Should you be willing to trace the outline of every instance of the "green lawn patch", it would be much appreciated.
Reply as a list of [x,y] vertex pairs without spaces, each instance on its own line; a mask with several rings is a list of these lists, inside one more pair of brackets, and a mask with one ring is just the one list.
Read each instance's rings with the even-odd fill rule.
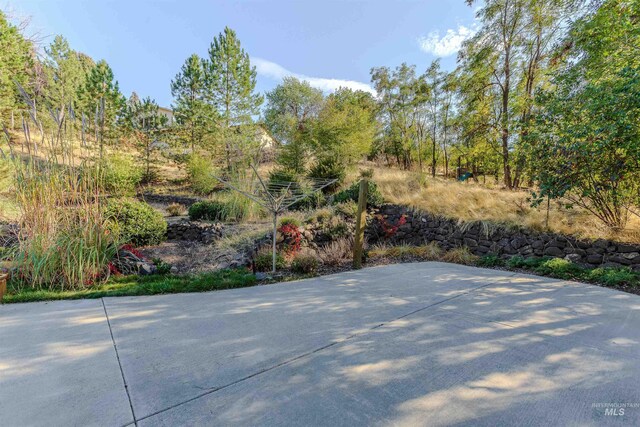
[[85,299],[118,296],[130,296],[198,292],[238,288],[256,285],[256,278],[250,271],[237,269],[239,270],[222,270],[217,272],[183,276],[169,275],[135,276],[116,277],[103,284],[80,290],[63,291],[55,290],[37,290],[25,289],[18,291],[10,283],[8,293],[4,298],[4,303],[13,303],[73,299]]

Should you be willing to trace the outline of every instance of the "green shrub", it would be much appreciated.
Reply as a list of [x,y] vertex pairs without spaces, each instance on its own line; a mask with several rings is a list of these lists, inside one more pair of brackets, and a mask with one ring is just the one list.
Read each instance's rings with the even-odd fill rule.
[[197,194],[204,195],[208,195],[221,186],[220,182],[214,177],[217,171],[212,165],[211,161],[203,157],[196,155],[191,155],[187,164],[187,169],[192,188]]
[[318,191],[310,194],[306,197],[298,201],[289,208],[290,210],[301,211],[306,211],[313,210],[319,208],[325,204],[326,200],[322,192]]
[[531,257],[525,258],[519,255],[517,255],[510,258],[506,261],[506,266],[510,268],[517,268],[534,269],[552,258],[547,257]]
[[201,201],[195,203],[189,207],[188,213],[191,220],[227,221],[228,217],[228,211],[226,205],[218,201]]
[[162,275],[164,275],[169,274],[171,269],[172,265],[166,262],[159,258],[153,258],[152,261],[153,263],[156,267],[156,273]]
[[309,274],[314,273],[318,270],[319,263],[315,256],[309,255],[300,254],[295,256],[291,263],[291,270],[296,273],[301,274]]
[[498,256],[494,254],[489,254],[482,257],[478,260],[477,265],[480,267],[496,267],[503,266],[505,265],[505,261]]
[[300,185],[298,176],[294,173],[284,169],[279,168],[272,170],[269,174],[269,184],[274,187],[278,186],[287,185],[291,183],[291,188],[298,188]]
[[639,275],[628,268],[597,268],[589,271],[586,275],[586,279],[604,284],[610,286],[614,286],[636,284],[640,284],[640,275]]
[[[272,262],[273,264],[272,255],[272,251],[261,251],[255,256],[254,261],[255,267],[257,271],[264,272],[268,272],[272,271]],[[280,270],[281,269],[285,268],[286,264],[284,257],[280,254],[276,252],[276,269]]]
[[347,225],[343,222],[339,222],[331,225],[326,229],[326,233],[331,237],[331,240],[335,240],[339,238],[349,236],[349,229]]
[[546,275],[563,279],[573,279],[582,277],[585,269],[567,260],[559,258],[553,258],[545,261],[533,269],[535,272],[542,275]]
[[[334,203],[341,203],[349,201],[358,202],[359,192],[359,182],[356,182],[347,189],[336,194],[334,198]],[[376,183],[372,181],[368,181],[368,187],[367,202],[369,206],[374,207],[380,206],[384,203],[384,199],[378,188]]]
[[310,218],[309,216],[308,222],[312,222],[316,221],[319,223],[323,223],[329,221],[332,217],[333,219],[334,215],[333,213],[330,209],[326,208],[325,208],[317,210]]
[[106,192],[114,196],[131,196],[135,194],[137,186],[141,183],[143,176],[143,171],[130,156],[117,154],[108,156],[103,162],[103,185]]
[[355,218],[357,214],[357,210],[358,208],[357,203],[351,200],[349,200],[344,202],[336,204],[335,209],[336,212],[348,218]]
[[346,174],[345,168],[343,164],[333,157],[330,157],[319,160],[311,169],[308,175],[311,178],[315,180],[336,180],[336,182],[326,187],[322,190],[324,194],[329,194],[333,193],[341,186],[344,181]]
[[297,227],[301,227],[301,221],[295,218],[291,217],[282,217],[279,221],[279,226],[277,227],[281,227],[287,225],[293,225]]
[[167,224],[162,215],[147,204],[142,202],[130,199],[110,199],[107,203],[105,211],[105,215],[107,219],[114,227],[123,241],[139,246],[145,246],[158,244],[164,240],[167,228]]

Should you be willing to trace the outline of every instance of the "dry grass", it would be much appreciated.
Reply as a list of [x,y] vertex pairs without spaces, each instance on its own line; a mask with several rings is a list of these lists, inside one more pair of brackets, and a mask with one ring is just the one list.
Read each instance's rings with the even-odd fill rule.
[[441,257],[442,261],[466,265],[475,265],[479,258],[479,257],[471,253],[467,247],[460,247],[448,251]]
[[[540,231],[545,231],[546,207],[532,208],[527,200],[530,194],[526,191],[510,191],[494,186],[471,182],[460,182],[438,178],[434,179],[414,172],[378,167],[374,167],[374,179],[386,200],[391,203],[406,205],[434,214],[469,221],[490,221],[507,225],[523,226]],[[554,232],[573,235],[583,238],[604,238],[621,241],[640,242],[640,218],[631,216],[626,229],[616,232],[606,227],[593,215],[579,208],[567,209],[560,202],[552,202],[549,218],[549,230]]]
[[370,259],[393,258],[397,258],[403,260],[415,259],[429,261],[439,260],[443,254],[443,250],[434,242],[430,242],[429,244],[418,246],[404,245],[390,246],[383,244],[374,246],[369,250],[368,255]]
[[323,264],[330,266],[338,266],[352,260],[353,252],[353,238],[349,237],[343,237],[345,238],[340,238],[332,242],[325,247],[318,250],[318,256],[321,260]]

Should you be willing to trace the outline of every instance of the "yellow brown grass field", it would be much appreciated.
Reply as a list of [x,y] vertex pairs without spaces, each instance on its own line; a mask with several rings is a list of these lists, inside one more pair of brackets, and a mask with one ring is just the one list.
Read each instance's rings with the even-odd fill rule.
[[[415,172],[373,166],[374,172],[373,179],[377,184],[386,201],[396,204],[407,205],[426,212],[467,221],[488,221],[508,225],[522,226],[541,231],[545,231],[546,206],[532,207],[527,199],[531,194],[527,191],[511,191],[474,182],[461,182],[436,178]],[[566,209],[561,202],[552,201],[549,218],[549,231],[591,239],[602,238],[635,243],[640,243],[640,218],[631,214],[626,228],[616,232],[606,227],[593,215],[580,208]]]

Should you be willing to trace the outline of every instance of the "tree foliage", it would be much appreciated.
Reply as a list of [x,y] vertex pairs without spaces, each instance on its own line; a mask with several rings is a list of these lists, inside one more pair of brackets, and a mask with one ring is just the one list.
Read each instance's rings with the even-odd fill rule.
[[171,82],[171,92],[174,99],[173,109],[177,124],[176,129],[178,141],[195,151],[196,147],[203,147],[208,146],[218,120],[215,109],[207,101],[206,62],[193,53],[185,62],[180,71]]

